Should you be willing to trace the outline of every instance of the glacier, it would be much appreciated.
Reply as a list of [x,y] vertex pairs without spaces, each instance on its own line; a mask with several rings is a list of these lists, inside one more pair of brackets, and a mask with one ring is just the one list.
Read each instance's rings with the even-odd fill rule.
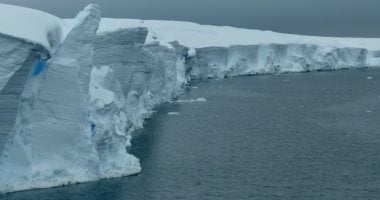
[[[89,5],[73,19],[62,19],[40,11],[15,6],[0,4],[0,187],[0,193],[4,193],[37,188],[44,188],[137,174],[142,170],[139,163],[139,159],[127,152],[126,147],[131,145],[131,133],[142,128],[146,119],[151,117],[154,109],[162,103],[175,101],[184,86],[194,79],[223,78],[232,76],[333,70],[370,67],[380,67],[380,38],[336,38],[293,35],[264,31],[194,24],[190,22],[101,18],[100,8],[96,5]],[[189,101],[207,101],[203,98]],[[10,24],[9,18],[16,20]]]

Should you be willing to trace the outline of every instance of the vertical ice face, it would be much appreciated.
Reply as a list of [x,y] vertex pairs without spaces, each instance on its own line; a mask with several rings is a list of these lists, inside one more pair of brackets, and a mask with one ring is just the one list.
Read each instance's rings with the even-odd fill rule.
[[[176,57],[177,57],[176,61],[177,87],[180,88],[186,85],[190,81],[190,77],[188,74],[188,70],[189,70],[186,66],[186,59],[187,59],[191,56],[195,56],[195,49],[191,49],[178,43],[178,41],[175,41],[170,43],[172,45],[176,52]],[[189,56],[189,51],[192,54],[190,55]]]
[[[100,18],[99,6],[89,5],[72,21],[74,26],[67,35],[61,29],[59,18],[50,20],[41,32],[34,30],[33,34],[20,34],[17,38],[30,39],[40,45],[34,45],[0,34],[0,193],[27,189],[49,187],[78,182],[83,182],[138,173],[141,169],[138,159],[126,151],[126,146],[130,145],[131,132],[142,127],[145,119],[151,116],[153,108],[178,96],[180,88],[192,79],[213,78],[222,78],[228,76],[328,70],[369,66],[380,66],[380,51],[369,51],[360,45],[356,48],[334,46],[331,40],[313,38],[313,44],[294,44],[288,41],[294,41],[291,36],[257,31],[196,25],[182,22],[149,22],[145,26],[143,21],[108,19],[111,30],[97,34]],[[226,30],[232,31],[226,39],[226,45],[218,46],[211,45],[221,42],[212,30],[219,30],[224,37]],[[189,44],[200,42],[202,48],[196,49],[184,46],[177,42],[170,42],[172,38],[185,39]],[[259,43],[257,38],[272,42],[273,38],[280,43]],[[4,146],[4,135],[11,135]],[[34,26],[42,21],[29,20]],[[47,54],[46,49],[50,51],[51,59],[47,61]],[[19,26],[12,24],[13,29],[18,31]],[[245,40],[252,41],[251,45],[245,45]],[[265,39],[269,33],[272,39]],[[246,34],[246,38],[236,38]],[[241,45],[233,45],[234,40]],[[39,12],[38,16],[47,16]],[[156,27],[159,34],[155,35]],[[348,40],[348,44],[354,41]]]
[[[145,89],[144,85],[149,78],[151,71],[153,56],[144,46],[145,38],[147,34],[147,28],[138,28],[134,29],[127,29],[100,35],[97,38],[95,51],[94,64],[96,68],[107,67],[114,72],[112,85],[111,83],[105,89],[109,90],[118,95],[118,105],[114,104],[110,106],[117,106],[119,110],[127,116],[128,120],[126,128],[128,130],[135,122],[134,117],[135,109],[137,109],[138,101],[139,97]],[[115,38],[120,38],[119,40],[115,40]],[[92,98],[95,100],[99,98]],[[135,104],[132,106],[128,104]]]
[[19,104],[21,99],[21,95],[24,90],[29,74],[39,59],[42,63],[41,55],[46,53],[43,47],[29,43],[25,41],[0,34],[0,107],[0,152],[2,152],[6,141],[15,124]]
[[143,81],[146,73],[150,74],[148,68],[144,66],[144,62],[151,56],[148,52],[143,50],[143,44],[148,31],[144,28],[136,28],[134,29],[126,29],[99,35],[96,39],[95,44],[94,69],[92,71],[90,90],[90,118],[92,126],[92,135],[94,136],[96,148],[99,154],[100,162],[100,170],[104,177],[115,177],[137,173],[141,170],[138,159],[126,152],[126,147],[129,143],[130,137],[128,130],[132,127],[133,115],[129,115],[136,107],[132,106],[128,106],[128,97],[130,89],[134,87],[130,80],[138,74]]
[[8,36],[0,34],[0,46],[1,44],[0,53],[0,92],[4,88],[7,83],[16,71],[21,68],[21,67],[25,61],[32,52],[34,45],[30,43]]
[[356,48],[340,48],[329,46],[323,46],[303,44],[263,44],[261,45],[233,45],[229,47],[209,47],[197,49],[197,54],[193,57],[187,60],[187,64],[191,71],[192,78],[222,78],[226,76],[231,76],[255,74],[273,74],[289,72],[300,72],[322,70],[334,70],[346,68],[358,68],[368,66],[377,66],[376,62],[372,60],[372,64],[367,61],[373,57],[366,49]]
[[192,58],[187,62],[191,69],[190,73],[192,78],[196,79],[209,78],[223,78],[227,72],[228,50],[228,48],[224,47],[208,47],[204,48],[197,49],[197,53],[195,57]]
[[[159,70],[163,72],[162,85],[158,91],[153,90],[154,85],[155,85],[162,81],[156,81],[152,79],[152,83],[148,86],[153,94],[159,92],[157,96],[161,97],[163,101],[167,101],[175,97],[178,93],[177,88],[177,68],[176,64],[177,60],[177,54],[175,49],[169,48],[161,45],[157,43],[146,45],[146,47],[153,54],[155,58],[155,62],[153,66],[152,66],[154,70]],[[155,77],[154,73],[152,78],[155,78]]]
[[140,168],[137,158],[125,152],[126,145],[130,145],[130,134],[132,131],[142,127],[145,118],[149,117],[153,108],[159,104],[172,98],[177,90],[176,79],[176,52],[172,49],[162,46],[157,43],[148,45],[144,45],[148,32],[148,28],[133,28],[119,30],[102,34],[97,37],[96,41],[94,63],[94,67],[92,74],[90,91],[91,99],[90,105],[91,109],[90,116],[93,127],[92,133],[95,135],[97,148],[102,162],[102,170],[109,176],[118,176],[121,174],[129,174],[139,172]]
[[43,187],[48,187],[71,183],[72,182],[93,180],[99,178],[99,159],[91,134],[91,125],[88,119],[88,95],[90,74],[92,66],[94,42],[98,25],[100,20],[100,12],[98,6],[90,5],[78,15],[76,25],[68,35],[62,45],[53,56],[44,72],[35,74],[44,78],[31,77],[28,84],[32,85],[22,94],[24,99],[19,106],[18,116],[12,137],[5,146],[5,148],[0,157],[0,192]]

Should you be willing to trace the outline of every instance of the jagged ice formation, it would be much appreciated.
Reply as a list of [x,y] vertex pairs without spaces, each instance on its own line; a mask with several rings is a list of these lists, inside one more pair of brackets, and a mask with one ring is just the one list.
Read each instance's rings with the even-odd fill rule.
[[[336,70],[346,68],[380,67],[380,39],[340,38],[330,38],[290,35],[264,31],[200,25],[186,22],[159,21],[123,19],[101,19],[99,6],[89,5],[74,19],[63,20],[40,11],[0,4],[0,157],[0,193],[10,192],[28,189],[58,186],[73,183],[90,181],[139,173],[141,169],[138,159],[126,151],[131,139],[130,133],[142,127],[145,119],[150,117],[154,108],[177,97],[182,87],[192,79],[217,78],[242,75],[269,74],[323,70]],[[4,18],[9,16],[16,18],[14,23],[10,23]],[[23,28],[23,24],[35,24],[38,20],[38,25]]]

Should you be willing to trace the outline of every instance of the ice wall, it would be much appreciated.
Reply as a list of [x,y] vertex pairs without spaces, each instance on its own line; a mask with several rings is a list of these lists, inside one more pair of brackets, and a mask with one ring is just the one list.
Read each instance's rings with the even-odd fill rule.
[[[372,49],[326,45],[327,39],[323,45],[292,43],[213,46],[194,48],[167,39],[176,38],[186,30],[186,23],[176,22],[173,28],[162,26],[162,22],[154,22],[151,27],[141,26],[143,21],[119,30],[111,27],[109,32],[97,32],[100,19],[100,10],[96,5],[90,5],[74,19],[69,22],[73,25],[63,42],[53,51],[47,51],[45,47],[36,45],[10,37],[0,35],[0,129],[0,193],[27,189],[51,187],[73,183],[90,181],[139,173],[141,169],[138,158],[128,153],[126,148],[130,143],[132,132],[143,127],[144,120],[151,117],[154,108],[177,97],[181,90],[191,79],[222,78],[230,76],[314,71],[319,70],[334,70],[346,68],[380,67],[380,52]],[[182,40],[191,43],[192,29]],[[235,36],[241,29],[228,28]],[[199,38],[205,32],[211,31],[198,31]],[[160,29],[156,38],[155,27]],[[204,29],[217,29],[205,25]],[[246,34],[257,33],[245,30]],[[263,37],[264,32],[257,32]],[[49,53],[52,57],[47,61]],[[199,28],[200,24],[192,27]],[[314,42],[320,41],[318,37]]]
[[7,138],[13,127],[14,127],[17,115],[17,110],[21,95],[24,90],[27,79],[36,62],[46,55],[46,50],[40,46],[25,42],[25,41],[0,34],[0,85],[0,152],[2,152]]
[[135,110],[127,108],[133,108],[137,105],[128,105],[131,101],[128,97],[131,85],[131,78],[136,74],[144,75],[144,63],[148,63],[151,56],[148,52],[143,50],[143,45],[147,33],[146,29],[127,29],[99,35],[96,39],[95,46],[94,66],[90,86],[90,117],[92,125],[92,133],[95,135],[96,143],[102,165],[102,170],[106,174],[115,174],[115,176],[120,176],[140,172],[139,160],[126,152],[126,147],[129,143],[130,138],[129,131],[133,124],[133,115],[130,113]]
[[378,61],[374,60],[373,54],[369,54],[368,50],[360,48],[340,48],[329,46],[323,46],[304,44],[265,44],[261,45],[238,45],[227,47],[214,47],[200,48],[196,50],[196,56],[188,60],[187,63],[191,69],[190,73],[192,78],[221,78],[229,76],[263,74],[273,74],[293,72],[305,72],[323,70],[332,70],[352,68],[358,68],[372,66],[379,66]]
[[100,12],[98,7],[91,5],[78,15],[78,22],[49,62],[47,67],[44,71],[29,78],[27,86],[22,94],[15,125],[0,157],[0,191],[4,192],[35,188],[56,186],[64,184],[94,180],[101,176],[98,169],[99,161],[96,149],[94,148],[90,128],[90,123],[88,119],[88,86],[92,63],[94,42],[98,25],[100,20]]
[[[177,95],[178,88],[176,83],[177,79],[176,68],[177,55],[175,50],[162,46],[157,43],[154,44],[144,45],[148,30],[145,28],[131,28],[108,33],[102,34],[97,37],[95,51],[93,77],[91,80],[91,103],[92,112],[91,116],[94,133],[101,138],[106,138],[114,144],[118,143],[118,148],[111,149],[103,155],[108,159],[125,156],[125,146],[130,144],[130,133],[137,129],[142,128],[145,119],[150,117],[153,108],[163,102],[168,101]],[[128,167],[119,161],[124,159],[117,159],[122,169]],[[122,152],[115,157],[115,153],[110,151]],[[104,141],[99,143],[104,146]],[[101,142],[106,139],[100,139]]]

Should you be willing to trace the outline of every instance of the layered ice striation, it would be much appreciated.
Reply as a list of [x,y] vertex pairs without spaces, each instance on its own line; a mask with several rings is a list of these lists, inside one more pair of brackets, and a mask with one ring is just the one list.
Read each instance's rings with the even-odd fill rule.
[[[27,9],[1,5],[0,11],[11,8],[13,12],[20,12],[24,13],[10,29],[0,28],[0,184],[0,193],[10,192],[28,189],[50,187],[122,176],[139,173],[141,169],[138,158],[128,153],[126,147],[130,145],[131,133],[143,127],[144,120],[151,117],[153,109],[164,102],[169,102],[178,96],[182,87],[188,84],[191,79],[222,78],[230,76],[265,74],[272,74],[380,66],[380,39],[330,38],[301,36],[227,27],[206,26],[185,22],[159,21],[147,21],[127,19],[101,19],[99,6],[90,5],[77,15],[75,19],[63,20],[42,12]],[[36,23],[39,18],[43,18],[33,34],[22,33],[22,23]],[[7,12],[0,12],[1,18]],[[3,18],[0,23],[7,25]]]
[[0,124],[0,152],[2,152],[6,141],[15,124],[19,104],[21,99],[21,95],[24,90],[28,78],[33,69],[33,66],[39,63],[44,63],[46,58],[47,52],[43,47],[22,41],[18,39],[3,35],[0,35],[0,42],[1,46],[0,51]]
[[190,76],[196,78],[221,78],[229,76],[262,74],[273,74],[293,72],[304,72],[325,70],[334,70],[352,68],[359,68],[371,65],[367,49],[357,48],[348,48],[326,47],[316,45],[302,44],[265,44],[261,45],[235,45],[228,47],[208,47],[197,49],[197,55],[187,62],[191,69]]
[[45,69],[37,69],[37,72],[31,74],[25,84],[26,85],[20,97],[15,124],[10,133],[11,135],[5,145],[0,158],[0,190],[4,192],[34,188],[48,187],[77,182],[95,180],[100,176],[98,168],[99,162],[96,150],[93,144],[88,117],[89,80],[92,67],[94,43],[97,29],[100,19],[100,11],[98,7],[91,5],[78,15],[78,21],[59,48],[52,56]]

